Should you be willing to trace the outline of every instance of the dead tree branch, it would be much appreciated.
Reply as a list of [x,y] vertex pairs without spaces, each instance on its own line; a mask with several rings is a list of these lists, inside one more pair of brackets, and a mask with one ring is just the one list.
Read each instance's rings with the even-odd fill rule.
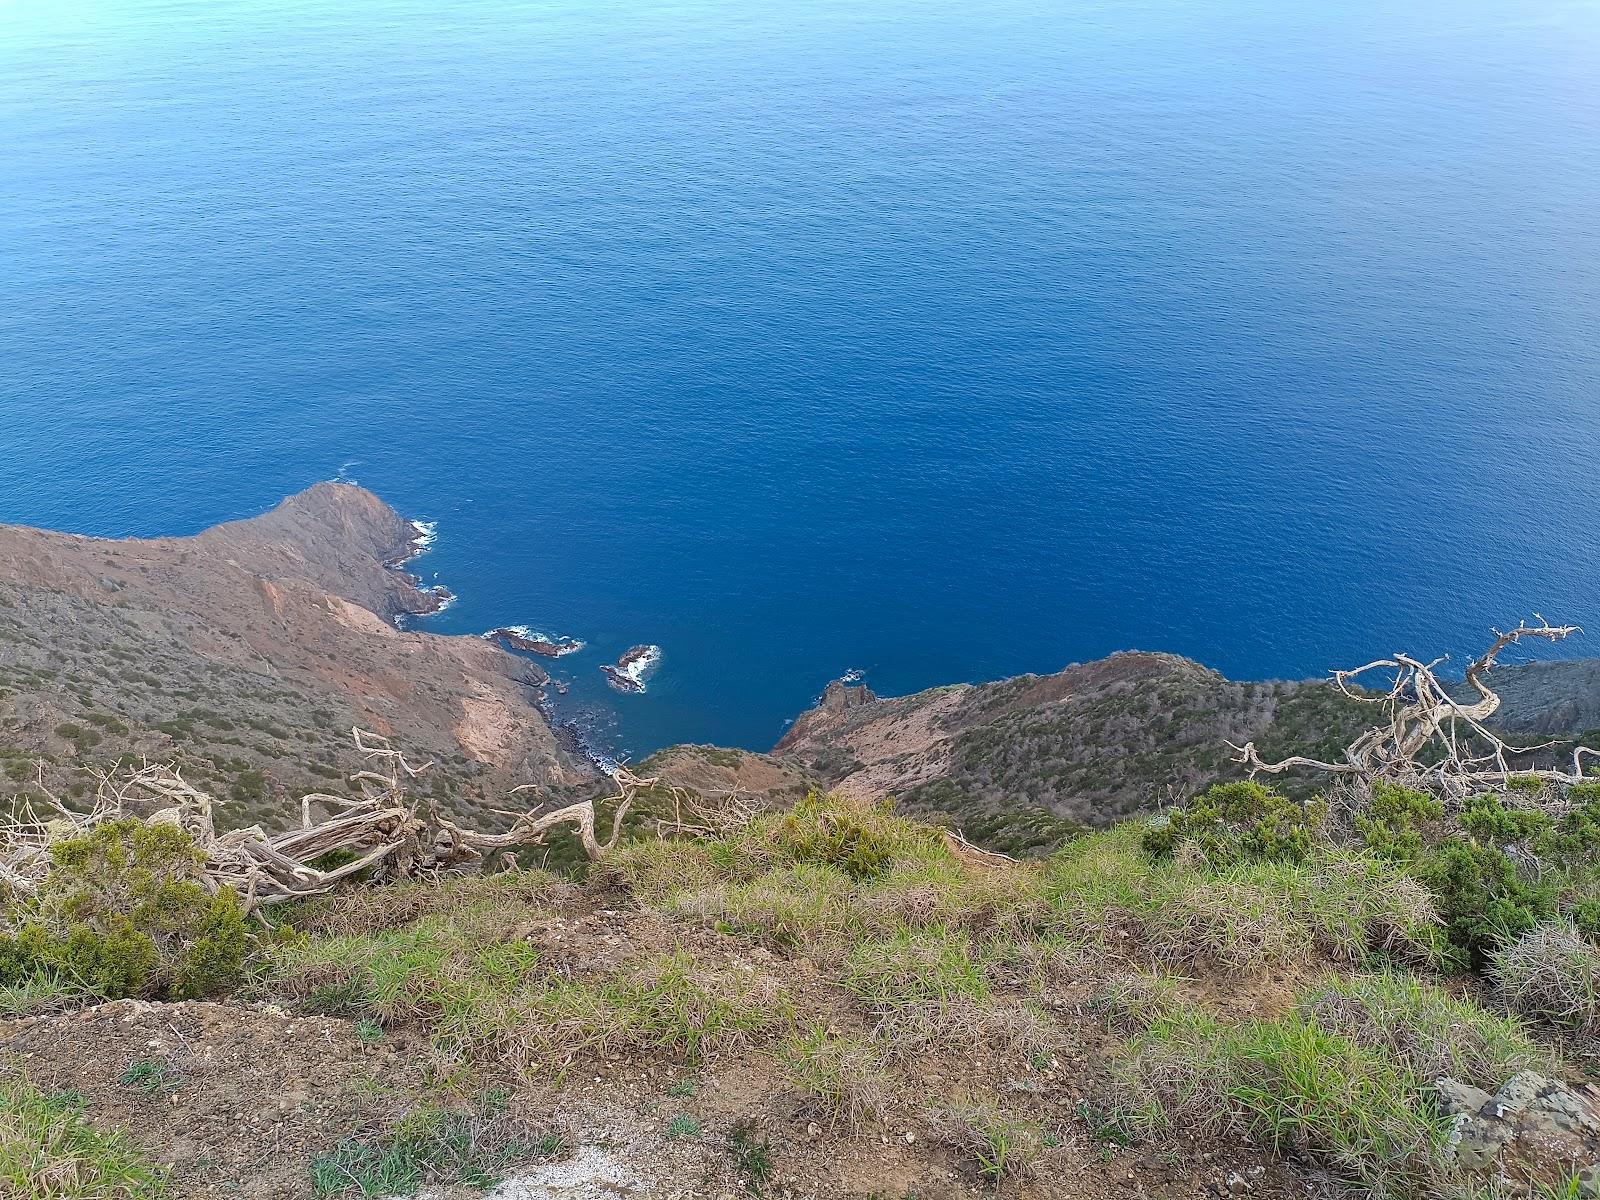
[[[1251,773],[1275,774],[1300,767],[1369,783],[1382,780],[1431,788],[1456,797],[1486,785],[1503,785],[1512,774],[1535,776],[1551,783],[1572,784],[1585,779],[1586,758],[1600,759],[1600,752],[1582,746],[1575,749],[1571,769],[1514,769],[1510,759],[1554,745],[1512,746],[1487,725],[1502,702],[1487,680],[1503,650],[1528,638],[1557,642],[1580,631],[1575,625],[1554,626],[1536,615],[1536,623],[1523,622],[1510,631],[1497,631],[1490,647],[1466,668],[1464,685],[1474,696],[1460,701],[1452,696],[1436,672],[1445,659],[1426,662],[1400,652],[1353,669],[1333,672],[1333,682],[1349,699],[1381,707],[1386,719],[1347,746],[1342,761],[1327,761],[1296,755],[1274,762],[1263,761],[1253,742],[1231,746]],[[1381,686],[1368,685],[1376,677]]]
[[[371,868],[382,878],[425,879],[456,871],[481,869],[488,853],[542,844],[554,830],[571,826],[590,860],[598,860],[617,845],[637,793],[658,784],[619,767],[612,776],[617,792],[598,801],[587,798],[544,813],[542,805],[515,815],[505,832],[487,833],[469,829],[440,814],[429,800],[412,797],[410,785],[433,764],[413,765],[383,738],[356,728],[351,733],[367,765],[350,777],[359,796],[315,793],[301,799],[299,828],[271,835],[257,825],[218,833],[215,822],[216,799],[183,779],[179,769],[162,763],[94,774],[96,789],[88,812],[73,812],[40,784],[39,791],[48,811],[40,813],[33,797],[18,797],[9,818],[0,819],[0,885],[27,896],[36,892],[50,866],[50,844],[144,809],[147,822],[175,824],[189,834],[204,856],[202,878],[208,889],[235,888],[250,910],[328,892],[341,881]],[[597,832],[597,804],[612,805],[609,831],[603,842]]]

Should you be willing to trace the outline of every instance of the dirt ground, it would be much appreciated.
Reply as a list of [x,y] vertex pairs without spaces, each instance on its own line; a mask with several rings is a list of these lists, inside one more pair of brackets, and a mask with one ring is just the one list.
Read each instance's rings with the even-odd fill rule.
[[[751,1195],[728,1149],[735,1126],[771,1146],[774,1174],[760,1194],[780,1200],[940,1200],[999,1195],[1021,1200],[1090,1200],[1251,1196],[1273,1200],[1334,1194],[1323,1178],[1239,1147],[1186,1136],[1132,1148],[1098,1143],[1075,1110],[1091,1093],[1105,1036],[1089,1020],[1075,1026],[1052,1065],[1033,1073],[1005,1063],[987,1064],[1019,1113],[1060,1132],[1060,1144],[1043,1152],[1029,1177],[1007,1182],[997,1193],[922,1120],[907,1119],[855,1135],[817,1121],[760,1050],[730,1054],[695,1069],[666,1057],[629,1055],[575,1064],[558,1077],[477,1076],[467,1086],[509,1086],[508,1113],[529,1126],[560,1132],[568,1147],[555,1159],[511,1167],[489,1195],[505,1200],[708,1200]],[[45,1090],[76,1089],[95,1125],[121,1128],[155,1161],[171,1169],[174,1199],[225,1197],[290,1200],[313,1196],[310,1163],[351,1135],[382,1127],[422,1094],[436,1095],[440,1080],[427,1046],[402,1034],[364,1044],[351,1021],[295,1015],[269,1005],[123,1002],[0,1024],[0,1050]],[[973,1083],[926,1068],[915,1074],[921,1106],[961,1098]],[[702,1132],[673,1140],[666,1131],[675,1116],[693,1117]],[[479,1193],[455,1186],[430,1195],[455,1200]]]

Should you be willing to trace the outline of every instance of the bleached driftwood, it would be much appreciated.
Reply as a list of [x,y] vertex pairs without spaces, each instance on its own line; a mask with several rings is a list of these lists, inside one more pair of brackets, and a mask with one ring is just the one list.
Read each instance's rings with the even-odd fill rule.
[[[1427,662],[1399,653],[1354,669],[1333,672],[1334,684],[1350,699],[1382,707],[1387,719],[1348,745],[1342,761],[1327,761],[1295,755],[1273,763],[1262,760],[1253,742],[1230,746],[1252,773],[1279,773],[1299,767],[1369,783],[1387,781],[1430,788],[1457,797],[1485,786],[1503,785],[1514,775],[1537,777],[1549,783],[1572,785],[1586,779],[1586,759],[1600,760],[1600,752],[1580,745],[1574,751],[1570,770],[1514,767],[1510,759],[1550,748],[1556,743],[1513,747],[1486,724],[1500,708],[1501,699],[1487,682],[1501,652],[1526,638],[1557,642],[1579,631],[1577,626],[1555,626],[1536,616],[1537,623],[1522,623],[1510,631],[1496,631],[1493,643],[1465,671],[1465,687],[1475,694],[1459,701],[1451,696],[1436,673],[1446,658]],[[1375,677],[1383,681],[1376,689],[1364,686]]]
[[[188,782],[174,766],[147,763],[137,768],[95,773],[96,789],[88,812],[75,812],[45,788],[42,773],[34,796],[19,797],[10,818],[0,823],[0,884],[24,895],[35,892],[49,867],[49,845],[139,809],[158,808],[145,820],[176,824],[190,835],[204,856],[201,878],[209,889],[235,888],[249,910],[327,892],[343,879],[371,868],[389,878],[424,878],[481,867],[488,852],[542,844],[553,830],[571,825],[590,860],[598,860],[617,844],[637,792],[659,784],[620,766],[612,773],[615,795],[575,802],[545,812],[542,805],[505,815],[511,820],[505,832],[485,833],[466,828],[438,813],[432,803],[412,796],[410,785],[432,765],[414,766],[383,738],[355,728],[355,743],[368,765],[350,778],[359,795],[311,794],[302,799],[300,828],[270,835],[257,825],[218,833],[214,821],[215,799]],[[607,839],[597,835],[597,803],[613,805]],[[312,863],[334,852],[354,856],[337,866],[317,867]]]

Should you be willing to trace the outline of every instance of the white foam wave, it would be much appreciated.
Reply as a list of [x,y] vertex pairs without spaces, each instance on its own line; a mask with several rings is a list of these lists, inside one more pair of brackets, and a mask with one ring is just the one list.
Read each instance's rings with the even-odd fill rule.
[[413,556],[425,553],[433,547],[437,540],[438,521],[411,520],[410,524],[413,531],[411,542],[413,550]]
[[644,678],[659,665],[662,658],[662,651],[659,646],[650,645],[643,648],[643,652],[633,659],[625,666],[617,668],[617,673],[642,687]]
[[632,648],[623,654],[615,665],[607,664],[599,668],[613,687],[626,693],[642,693],[646,691],[645,680],[659,664],[662,658],[661,647],[654,645],[641,645]]

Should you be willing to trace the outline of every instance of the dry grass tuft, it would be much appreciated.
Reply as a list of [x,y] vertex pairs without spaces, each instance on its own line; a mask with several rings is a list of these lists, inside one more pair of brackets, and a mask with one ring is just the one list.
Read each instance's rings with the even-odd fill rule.
[[353,887],[296,904],[281,915],[297,932],[318,936],[355,936],[377,934],[399,929],[427,917],[449,916],[464,908],[488,906],[525,910],[546,907],[572,887],[549,872],[520,869],[487,876],[467,875],[451,876],[436,882],[402,882],[383,887]]
[[1551,922],[1536,927],[1492,956],[1488,971],[1501,998],[1514,1010],[1534,1020],[1544,1022],[1587,1039],[1600,1038],[1600,951],[1567,922]]
[[1172,1016],[1181,1009],[1178,993],[1178,981],[1171,976],[1142,972],[1126,972],[1109,977],[1090,1002],[1090,1007],[1104,1019],[1111,1030],[1124,1036],[1143,1033],[1158,1021]]
[[1392,1057],[1425,1081],[1449,1076],[1492,1091],[1518,1071],[1528,1069],[1550,1072],[1557,1070],[1556,1056],[1533,1040],[1518,1022],[1492,1013],[1409,976],[1394,971],[1328,979],[1300,995],[1296,1011],[1323,1030]]
[[966,1105],[938,1110],[929,1114],[929,1125],[938,1136],[959,1153],[971,1160],[980,1177],[997,1189],[1006,1181],[1031,1175],[1042,1147],[1039,1132],[1034,1126],[1010,1116],[991,1106]]
[[804,1095],[811,1110],[829,1121],[856,1131],[872,1120],[882,1119],[890,1107],[895,1086],[879,1047],[867,1041],[837,1037],[819,1025],[791,1037],[779,1048],[778,1057],[789,1083]]

